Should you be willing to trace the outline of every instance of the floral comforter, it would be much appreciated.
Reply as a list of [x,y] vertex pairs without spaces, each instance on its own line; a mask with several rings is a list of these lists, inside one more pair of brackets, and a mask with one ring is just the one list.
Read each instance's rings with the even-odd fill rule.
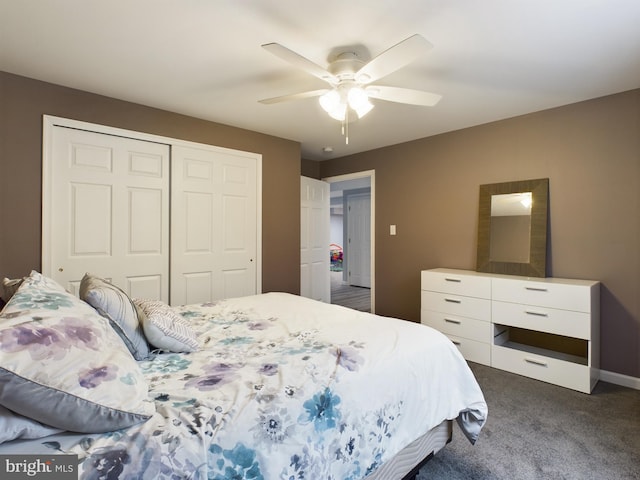
[[159,353],[140,363],[157,411],[147,422],[119,431],[89,435],[65,433],[23,443],[21,453],[60,452],[79,454],[81,479],[182,478],[225,480],[256,479],[337,480],[362,479],[419,436],[446,419],[456,419],[473,443],[486,419],[487,408],[478,384],[457,349],[441,333],[420,324],[376,316],[283,293],[272,293],[198,305],[175,308],[197,329],[201,348],[190,354]]

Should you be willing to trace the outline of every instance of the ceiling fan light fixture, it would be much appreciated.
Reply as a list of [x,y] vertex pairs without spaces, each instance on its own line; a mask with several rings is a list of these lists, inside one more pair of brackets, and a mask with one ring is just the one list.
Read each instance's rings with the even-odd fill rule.
[[346,103],[342,101],[340,93],[334,89],[320,96],[319,102],[322,108],[333,118],[339,121],[344,121],[346,116],[346,111],[347,107]]
[[374,105],[370,102],[367,94],[363,88],[359,87],[352,87],[348,92],[347,98],[349,105],[357,114],[360,119],[372,109]]
[[330,90],[319,98],[320,105],[324,111],[328,113],[330,117],[343,122],[347,113],[347,106],[340,97],[340,93],[336,90]]
[[360,119],[369,112],[374,106],[369,100],[367,93],[360,87],[351,87],[346,92],[346,96],[344,90],[333,89],[319,97],[319,102],[322,108],[333,118],[340,121],[345,121],[347,108],[354,110]]
[[335,90],[331,90],[324,94],[319,97],[319,102],[322,108],[328,113],[330,113],[337,108],[340,104],[340,97],[339,93]]
[[339,104],[332,110],[327,113],[333,118],[339,121],[345,121],[346,117],[347,105],[345,104]]

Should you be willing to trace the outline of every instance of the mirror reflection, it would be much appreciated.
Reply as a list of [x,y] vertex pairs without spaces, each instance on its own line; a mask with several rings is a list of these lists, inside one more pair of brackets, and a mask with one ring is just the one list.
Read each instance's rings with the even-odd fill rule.
[[532,202],[532,192],[519,192],[506,194],[492,195],[491,199],[490,250],[490,260],[500,262],[528,263],[530,259],[531,206]]

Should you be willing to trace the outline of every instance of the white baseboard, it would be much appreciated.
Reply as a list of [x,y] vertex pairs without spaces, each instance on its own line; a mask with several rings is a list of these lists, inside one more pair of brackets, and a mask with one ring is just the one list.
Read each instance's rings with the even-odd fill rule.
[[640,390],[640,378],[625,375],[607,371],[601,370],[599,379],[606,382],[622,386],[628,387],[633,389]]

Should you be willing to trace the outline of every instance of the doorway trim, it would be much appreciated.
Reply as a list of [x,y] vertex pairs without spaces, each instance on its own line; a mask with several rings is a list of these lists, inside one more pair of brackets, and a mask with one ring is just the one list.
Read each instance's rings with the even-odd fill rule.
[[367,170],[353,173],[321,178],[321,180],[331,183],[340,182],[364,178],[370,178],[371,200],[370,223],[371,227],[370,228],[371,254],[370,258],[371,274],[371,287],[370,291],[371,303],[371,313],[375,313],[375,230],[375,170]]

